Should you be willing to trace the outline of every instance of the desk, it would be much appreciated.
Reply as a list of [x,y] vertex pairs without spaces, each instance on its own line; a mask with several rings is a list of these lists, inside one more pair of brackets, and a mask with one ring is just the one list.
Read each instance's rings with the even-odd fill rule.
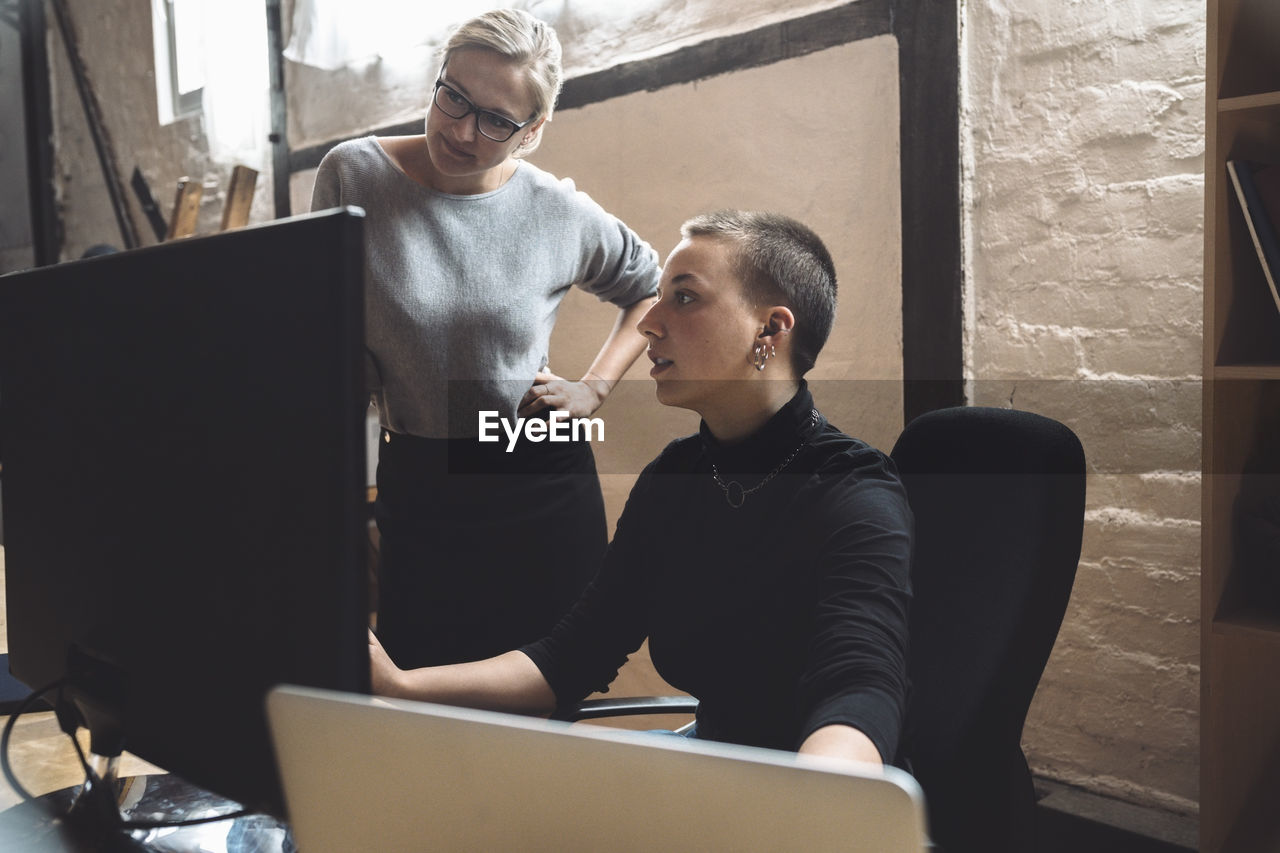
[[[157,837],[145,843],[120,835],[118,844],[110,848],[76,838],[56,817],[66,812],[85,776],[72,746],[51,712],[26,714],[17,721],[10,742],[10,764],[20,783],[38,799],[24,804],[15,790],[0,776],[0,851],[20,853],[77,853],[81,851],[122,850],[209,851],[213,853],[291,853],[293,845],[283,825],[267,816],[250,816],[236,821],[148,833]],[[129,785],[122,793],[130,815],[140,817],[150,814],[199,816],[226,811],[225,801],[192,786],[127,752],[121,759],[118,771]],[[4,549],[0,545],[0,654],[7,651],[4,598]],[[80,732],[80,742],[87,750],[88,732]],[[0,716],[0,728],[9,718]],[[157,846],[163,832],[163,846]]]
[[[33,853],[111,853],[115,851],[147,851],[219,853],[294,853],[295,846],[286,825],[266,815],[250,815],[232,820],[190,826],[103,834],[76,828],[63,819],[80,791],[78,786],[62,789],[0,812],[0,850]],[[123,815],[134,820],[197,818],[236,810],[235,804],[191,786],[174,776],[162,773],[126,777],[116,784],[116,795]]]

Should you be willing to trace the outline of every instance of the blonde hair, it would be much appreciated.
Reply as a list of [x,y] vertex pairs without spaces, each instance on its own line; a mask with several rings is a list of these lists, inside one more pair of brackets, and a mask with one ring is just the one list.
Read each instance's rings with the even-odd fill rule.
[[[482,48],[495,52],[526,69],[530,95],[534,98],[535,112],[531,120],[550,119],[563,82],[561,46],[554,28],[525,11],[513,9],[496,9],[477,16],[461,24],[452,34],[442,50],[441,70],[445,67],[454,51],[471,48]],[[541,142],[542,130],[540,126],[528,142],[522,142],[512,156],[522,157],[532,153]]]

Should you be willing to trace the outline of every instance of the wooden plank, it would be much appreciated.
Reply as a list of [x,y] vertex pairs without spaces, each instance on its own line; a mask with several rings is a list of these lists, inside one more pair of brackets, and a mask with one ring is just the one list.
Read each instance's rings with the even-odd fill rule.
[[250,167],[238,165],[233,169],[223,211],[220,230],[224,231],[242,227],[248,224],[258,172]]
[[168,231],[168,226],[151,192],[149,185],[139,167],[135,166],[131,178],[131,185],[138,201],[154,233],[156,240],[163,241]]
[[203,192],[203,183],[184,176],[178,182],[173,210],[166,239],[171,240],[192,236],[196,232],[200,203]]

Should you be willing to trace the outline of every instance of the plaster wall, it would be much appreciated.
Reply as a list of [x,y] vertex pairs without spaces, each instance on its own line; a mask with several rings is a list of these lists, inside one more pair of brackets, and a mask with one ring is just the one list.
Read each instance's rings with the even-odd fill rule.
[[1033,771],[1136,802],[1191,812],[1198,798],[1200,423],[1205,6],[1200,0],[1040,0],[1011,4],[996,0],[971,0],[963,5],[963,130],[966,178],[967,361],[974,403],[1031,409],[1063,420],[1081,436],[1090,468],[1084,550],[1067,619],[1028,719],[1024,741]]

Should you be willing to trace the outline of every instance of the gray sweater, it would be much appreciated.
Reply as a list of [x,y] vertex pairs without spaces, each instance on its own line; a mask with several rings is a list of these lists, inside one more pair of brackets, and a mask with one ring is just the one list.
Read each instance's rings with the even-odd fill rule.
[[660,264],[653,248],[573,185],[523,161],[508,182],[494,192],[464,196],[440,193],[420,185],[397,168],[373,136],[341,143],[327,154],[318,169],[312,201],[313,211],[351,204],[365,209],[366,343],[371,363],[371,388],[383,426],[397,433],[436,438],[476,436],[478,411],[495,411],[509,419],[540,368],[547,364],[549,342],[561,300],[574,285],[622,308],[656,292]]

